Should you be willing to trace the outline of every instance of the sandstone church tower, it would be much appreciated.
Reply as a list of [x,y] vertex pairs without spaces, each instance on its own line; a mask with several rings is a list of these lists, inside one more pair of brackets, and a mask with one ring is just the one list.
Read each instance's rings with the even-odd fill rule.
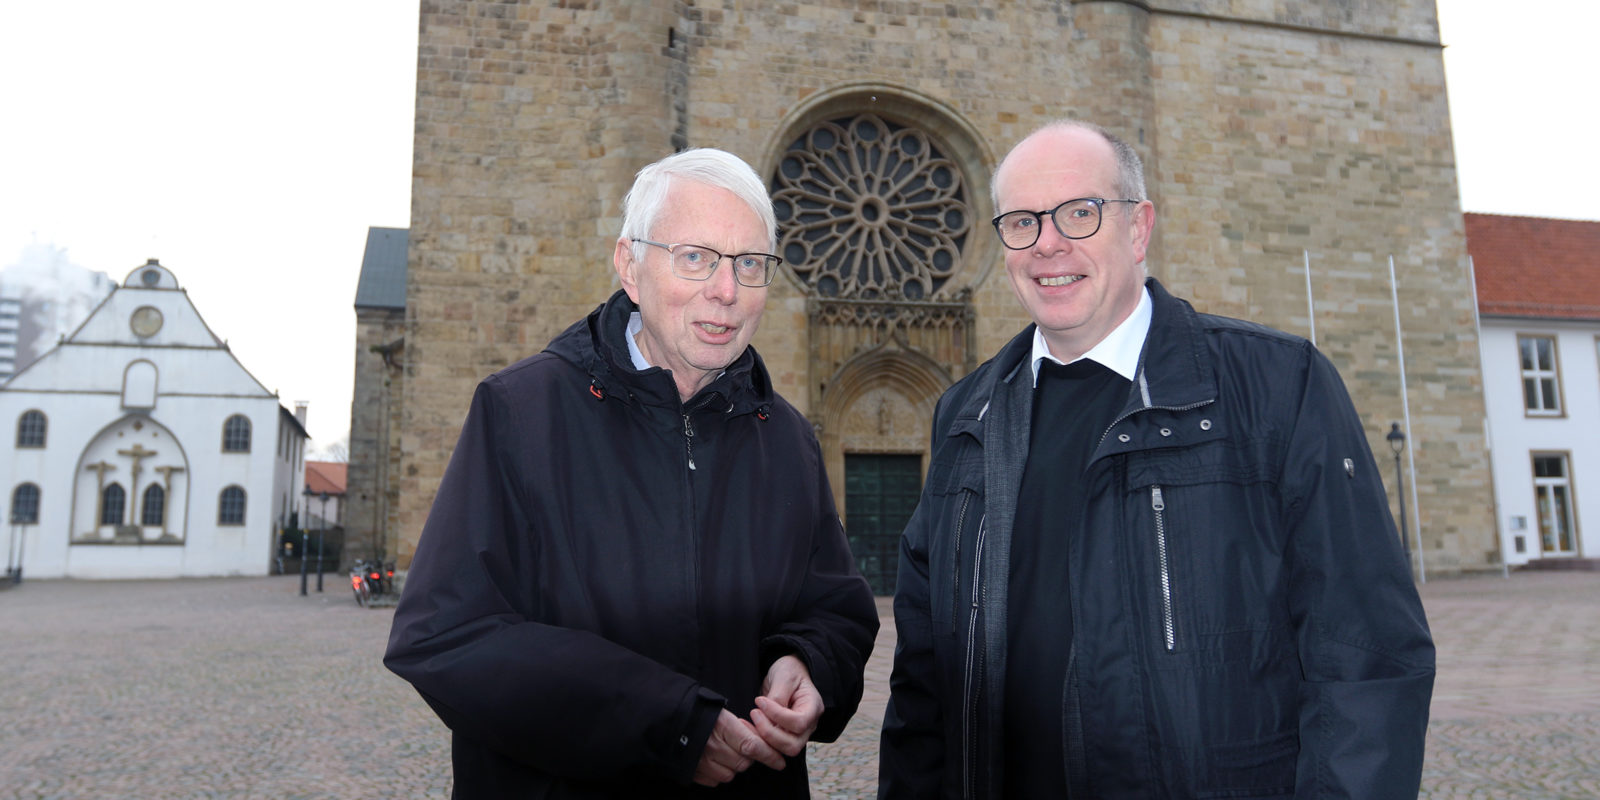
[[[386,532],[402,567],[408,562],[478,379],[532,353],[617,288],[609,258],[620,224],[620,199],[638,168],[680,148],[715,145],[743,156],[767,178],[779,213],[785,274],[774,282],[757,344],[784,394],[815,422],[857,555],[881,592],[893,575],[894,538],[921,485],[932,410],[940,391],[990,356],[1028,321],[1009,288],[991,227],[990,174],[1005,151],[1038,124],[1066,116],[1106,125],[1142,151],[1158,216],[1149,270],[1201,310],[1253,319],[1316,340],[1346,378],[1392,492],[1389,421],[1405,419],[1398,366],[1403,342],[1420,508],[1407,511],[1429,573],[1483,565],[1496,559],[1483,429],[1484,407],[1434,0],[1026,0],[984,3],[937,0],[505,0],[422,0],[403,346],[386,348],[400,386],[388,408],[398,452]],[[1387,266],[1394,257],[1402,339],[1397,334]]]

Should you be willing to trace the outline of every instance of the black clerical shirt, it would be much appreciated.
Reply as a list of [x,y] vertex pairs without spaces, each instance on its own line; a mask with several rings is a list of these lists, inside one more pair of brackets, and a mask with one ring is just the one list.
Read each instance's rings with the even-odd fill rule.
[[1073,634],[1068,566],[1069,542],[1082,534],[1084,493],[1082,477],[1090,455],[1128,396],[1130,382],[1102,364],[1085,359],[1063,366],[1047,359],[1041,363],[1034,396],[1029,451],[1019,490],[1010,554],[1007,652],[1004,717],[1004,797],[1031,800],[1066,797],[1064,710],[1067,669]]

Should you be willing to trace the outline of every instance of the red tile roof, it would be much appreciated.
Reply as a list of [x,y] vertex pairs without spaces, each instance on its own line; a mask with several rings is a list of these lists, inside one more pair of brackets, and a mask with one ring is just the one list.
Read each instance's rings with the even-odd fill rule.
[[1600,222],[1466,213],[1464,217],[1468,251],[1472,255],[1480,314],[1561,319],[1600,319]]
[[327,492],[331,495],[343,495],[346,489],[347,463],[312,461],[307,460],[305,464],[305,486],[313,493]]

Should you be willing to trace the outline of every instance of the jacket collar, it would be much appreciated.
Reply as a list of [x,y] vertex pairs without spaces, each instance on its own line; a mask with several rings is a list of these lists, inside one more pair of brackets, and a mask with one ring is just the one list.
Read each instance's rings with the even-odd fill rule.
[[1208,345],[1200,318],[1189,303],[1170,294],[1153,278],[1147,278],[1146,285],[1153,301],[1153,315],[1134,383],[1135,400],[1130,402],[1130,407],[1150,407],[1185,408],[1216,400],[1217,385]]
[[714,381],[685,403],[681,404],[676,385],[668,371],[655,366],[642,371],[635,368],[627,345],[626,332],[630,316],[639,308],[621,289],[586,317],[555,338],[546,349],[587,372],[595,391],[652,406],[697,408],[705,404],[724,406],[731,413],[756,410],[773,402],[774,396],[769,376],[759,356],[751,346]]
[[[1186,408],[1215,400],[1217,393],[1215,376],[1199,316],[1189,303],[1172,295],[1154,278],[1147,278],[1145,284],[1152,301],[1152,317],[1124,414],[1148,407]],[[981,438],[981,421],[1000,386],[1020,380],[1026,383],[1031,377],[1029,362],[1036,325],[1031,324],[1001,349],[955,416],[950,434],[970,433]]]

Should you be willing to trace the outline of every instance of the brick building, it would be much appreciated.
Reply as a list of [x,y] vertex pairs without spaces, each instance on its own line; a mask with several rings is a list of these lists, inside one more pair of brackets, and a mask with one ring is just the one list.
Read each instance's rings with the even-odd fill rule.
[[766,319],[755,341],[783,393],[815,421],[846,522],[865,570],[892,569],[892,540],[919,487],[934,399],[1028,322],[1006,281],[992,230],[989,178],[1001,155],[1038,124],[1063,116],[1103,123],[1142,151],[1158,216],[1149,270],[1199,308],[1310,334],[1342,370],[1383,464],[1390,420],[1402,419],[1398,345],[1387,259],[1394,258],[1416,467],[1423,564],[1446,573],[1496,560],[1483,429],[1484,407],[1436,15],[1433,0],[1260,0],[1062,0],[1003,3],[837,0],[809,3],[423,0],[420,31],[412,203],[403,328],[387,350],[402,384],[386,407],[396,461],[381,489],[351,465],[352,492],[391,493],[386,533],[402,566],[408,561],[457,435],[476,380],[533,352],[615,290],[610,254],[620,223],[620,199],[638,168],[684,146],[717,146],[740,154],[769,179],[779,213],[787,271],[770,289]]

